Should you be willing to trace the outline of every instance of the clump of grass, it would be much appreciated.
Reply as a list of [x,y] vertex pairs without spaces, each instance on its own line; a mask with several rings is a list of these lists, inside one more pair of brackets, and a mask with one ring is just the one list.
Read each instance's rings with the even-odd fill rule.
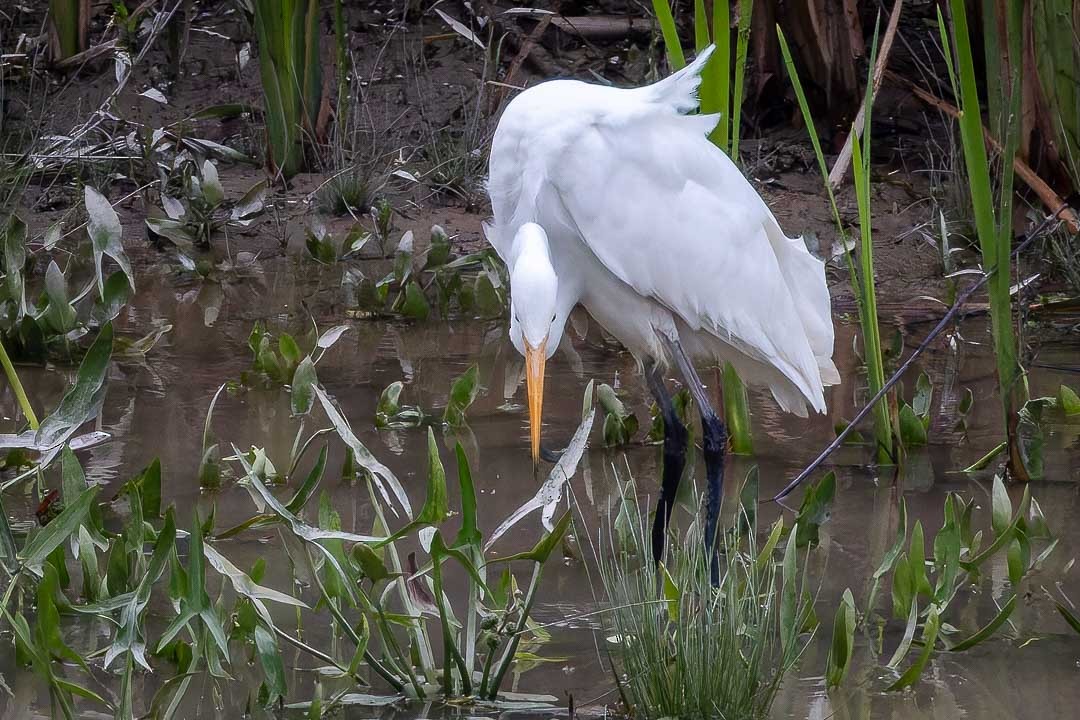
[[304,166],[304,133],[314,134],[322,101],[322,81],[320,53],[319,3],[315,0],[254,0],[254,23],[259,43],[259,62],[265,102],[264,108],[268,143],[268,165],[272,171],[290,177]]
[[[804,627],[811,624],[811,597],[797,568],[794,528],[788,536],[781,563],[772,558],[783,531],[783,519],[777,521],[764,545],[759,549],[753,532],[728,531],[720,540],[721,566],[718,583],[711,580],[702,521],[693,522],[681,543],[670,544],[667,566],[653,565],[645,519],[628,491],[611,540],[613,557],[601,556],[601,577],[611,605],[607,630],[613,637],[612,649],[620,692],[636,718],[765,718],[782,681],[811,639],[800,636]],[[753,523],[740,522],[740,531]]]

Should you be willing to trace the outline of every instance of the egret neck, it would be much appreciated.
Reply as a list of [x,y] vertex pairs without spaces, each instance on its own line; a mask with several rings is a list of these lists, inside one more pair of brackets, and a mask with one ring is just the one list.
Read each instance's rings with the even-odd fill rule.
[[558,278],[552,263],[547,234],[540,226],[534,223],[525,223],[517,231],[514,241],[514,259],[510,274],[511,298],[511,319],[510,336],[515,347],[525,358],[532,457],[535,465],[539,460],[545,363],[560,343],[566,318],[574,303],[561,308]]

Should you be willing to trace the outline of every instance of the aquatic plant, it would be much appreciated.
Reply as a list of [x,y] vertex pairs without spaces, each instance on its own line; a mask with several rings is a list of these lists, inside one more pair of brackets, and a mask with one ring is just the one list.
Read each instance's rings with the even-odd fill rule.
[[[885,386],[884,363],[877,306],[873,259],[873,243],[870,200],[870,129],[873,91],[872,72],[876,55],[876,32],[866,85],[864,125],[860,133],[852,126],[854,184],[859,215],[859,240],[857,246],[858,264],[853,256],[847,230],[842,222],[819,139],[805,94],[784,35],[778,26],[777,31],[781,50],[815,154],[829,200],[840,241],[843,247],[858,311],[863,343],[863,359],[867,368],[868,393],[873,397]],[[882,398],[873,408],[874,433],[878,462],[893,463],[899,460],[897,430],[899,422],[893,409],[897,404],[889,398]]]
[[[1043,567],[1058,543],[1047,526],[1042,510],[1026,486],[1020,504],[1014,508],[1001,477],[995,477],[991,488],[989,533],[975,529],[976,501],[950,492],[944,502],[944,523],[931,542],[932,554],[928,558],[922,522],[917,520],[909,527],[906,506],[901,498],[896,538],[886,551],[868,583],[864,611],[852,618],[853,600],[849,589],[837,614],[843,617],[842,638],[834,637],[834,647],[852,647],[856,628],[875,635],[882,619],[878,600],[891,597],[891,618],[906,623],[904,632],[885,665],[895,676],[888,690],[899,690],[916,684],[935,653],[966,651],[1013,625],[1007,623],[1026,591],[1025,580]],[[1004,554],[1008,571],[1008,589],[994,598],[997,611],[983,627],[965,631],[967,609],[964,604],[968,596],[978,597],[982,566]],[[838,654],[830,657],[829,685],[842,683],[850,656]],[[870,642],[876,658],[881,646]],[[889,594],[879,592],[887,581]],[[907,660],[907,669],[899,670]]]
[[[989,275],[988,288],[992,332],[999,388],[1005,419],[1010,475],[1019,480],[1029,479],[1030,475],[1018,433],[1021,411],[1028,399],[1027,382],[1018,357],[1018,347],[1013,325],[1011,289],[1012,278],[1013,178],[1013,160],[1016,155],[1020,129],[1019,114],[1022,86],[1020,62],[1015,62],[1009,70],[1009,77],[990,90],[989,96],[1008,97],[1007,112],[992,119],[1008,136],[1003,150],[996,208],[991,177],[991,165],[986,151],[966,9],[962,2],[952,1],[953,43],[948,42],[945,22],[939,8],[938,24],[949,61],[950,79],[962,110],[959,127],[984,271]],[[1020,58],[1021,2],[1008,2],[1005,11],[1005,36],[1009,56]],[[1002,34],[994,33],[993,38],[997,45]],[[955,62],[951,58],[950,46],[955,54]],[[998,47],[998,58],[1005,48]]]
[[[694,13],[695,49],[700,52],[711,43],[716,44],[716,50],[702,71],[699,92],[701,113],[718,114],[718,121],[709,138],[738,165],[739,159],[740,125],[753,0],[740,0],[735,57],[732,63],[730,9],[728,2],[713,2],[711,19],[702,0],[695,0]],[[733,366],[724,362],[719,383],[722,387],[725,418],[731,451],[738,454],[751,454],[753,445],[747,391]],[[653,0],[653,6],[663,36],[669,64],[674,72],[686,64],[669,0]]]
[[[701,519],[693,522],[680,542],[670,544],[665,564],[654,566],[644,514],[637,508],[632,485],[622,490],[619,513],[600,557],[601,576],[611,609],[603,616],[619,691],[630,713],[639,718],[766,718],[781,682],[811,640],[816,622],[804,571],[799,570],[796,526],[781,544],[785,526],[782,517],[772,527],[763,545],[758,546],[753,520],[757,498],[756,482],[744,485],[738,527],[722,534],[720,545],[721,566],[718,583],[711,578]],[[783,543],[782,558],[778,562],[773,553]]]
[[87,49],[91,8],[90,0],[50,0],[49,11],[49,46],[53,61],[65,60]]
[[268,189],[266,180],[257,182],[237,200],[228,202],[215,164],[207,158],[201,164],[191,161],[181,163],[176,171],[177,179],[172,183],[173,187],[161,193],[162,208],[151,207],[144,222],[151,237],[165,238],[176,245],[182,253],[189,253],[197,247],[208,248],[213,234],[226,226],[241,228],[249,226],[265,209]]
[[[69,288],[71,271],[62,269],[55,258],[49,260],[38,299],[31,299],[39,284],[29,271],[33,256],[40,252],[62,260],[67,250],[59,245],[64,238],[62,223],[56,222],[44,232],[40,248],[29,249],[30,239],[26,225],[14,209],[6,216],[0,217],[0,265],[5,275],[0,290],[0,335],[12,357],[72,356],[77,348],[75,341],[89,330],[114,319],[128,301],[135,287],[134,275],[122,244],[122,230],[118,216],[108,200],[93,187],[85,186],[83,195],[87,218],[85,234],[70,232],[89,242],[94,264],[94,280],[73,296]],[[106,257],[118,267],[113,273],[105,275]]]
[[263,89],[268,151],[267,164],[272,173],[290,177],[303,168],[304,162],[304,136],[314,137],[323,100],[320,50],[319,3],[315,0],[254,0],[254,24],[258,38],[260,71]]

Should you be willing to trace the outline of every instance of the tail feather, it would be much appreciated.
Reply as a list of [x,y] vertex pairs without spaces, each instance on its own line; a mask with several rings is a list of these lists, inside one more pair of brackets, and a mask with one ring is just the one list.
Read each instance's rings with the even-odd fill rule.
[[700,74],[715,49],[715,45],[710,45],[701,51],[694,61],[682,69],[663,79],[642,89],[647,92],[652,102],[666,106],[678,113],[690,112],[699,106],[698,89],[701,83]]

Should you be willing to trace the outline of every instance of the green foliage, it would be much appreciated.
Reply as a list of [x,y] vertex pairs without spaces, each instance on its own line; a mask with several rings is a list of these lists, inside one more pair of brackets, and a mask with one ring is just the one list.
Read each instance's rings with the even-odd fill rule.
[[[871,632],[880,621],[877,605],[879,581],[888,576],[891,594],[891,614],[894,619],[905,622],[905,630],[886,667],[895,670],[914,653],[910,665],[889,685],[888,690],[899,690],[917,683],[934,653],[939,651],[960,652],[986,641],[1005,626],[1016,609],[1018,598],[1026,592],[1023,586],[1028,576],[1042,565],[1058,544],[1047,527],[1041,510],[1026,486],[1019,505],[1014,507],[1001,477],[994,477],[990,500],[990,530],[988,537],[973,528],[974,502],[951,492],[945,499],[943,525],[934,536],[931,557],[927,557],[922,523],[918,520],[909,529],[906,507],[901,503],[896,540],[886,552],[873,576],[865,611],[857,620]],[[1008,592],[988,623],[966,635],[960,627],[970,614],[962,601],[967,589],[976,589],[981,579],[980,568],[992,559],[1004,553],[1009,572]],[[1042,550],[1033,557],[1033,540],[1043,543]],[[842,605],[837,614],[846,618],[847,608]],[[839,665],[830,662],[830,671],[838,671]]]
[[49,41],[53,61],[65,60],[87,49],[91,4],[89,0],[50,0],[49,9]]
[[475,400],[479,392],[479,367],[474,363],[460,376],[453,381],[449,396],[442,420],[451,427],[460,427],[466,424],[466,412]]
[[[998,117],[1013,119],[1000,125],[1007,137],[1002,158],[998,197],[995,205],[990,162],[986,151],[977,85],[976,70],[968,28],[967,9],[961,0],[951,0],[951,18],[953,25],[953,41],[945,54],[955,53],[956,76],[953,89],[960,106],[959,127],[984,271],[991,276],[987,285],[990,298],[992,330],[1000,396],[1004,408],[1011,472],[1021,479],[1029,478],[1031,473],[1024,463],[1016,433],[1017,415],[1028,399],[1026,382],[1018,358],[1018,347],[1013,326],[1011,293],[1012,273],[1011,257],[1013,218],[1013,160],[1016,155],[1020,132],[1019,113],[1022,90],[1020,62],[1013,62],[1009,78],[1000,78],[990,95],[1008,94],[1008,112]],[[1007,49],[1009,57],[1020,58],[1020,24],[1021,2],[1010,0],[1003,5],[1005,32],[993,34],[992,39],[1005,38],[1008,48],[997,47],[993,52],[1000,58]],[[946,38],[945,22],[939,8],[938,21],[942,39]],[[991,53],[988,40],[987,55]]]
[[721,568],[718,582],[711,581],[701,521],[693,523],[680,542],[669,545],[667,561],[658,573],[651,559],[645,515],[637,510],[632,488],[621,498],[628,511],[624,542],[605,549],[600,557],[601,575],[612,611],[604,615],[620,691],[631,712],[639,718],[766,717],[783,677],[801,655],[817,622],[812,619],[812,598],[796,567],[795,528],[789,537],[782,563],[772,557],[780,532],[773,532],[760,554],[754,534],[724,533],[720,550]]
[[320,49],[319,4],[316,0],[254,0],[254,25],[258,39],[260,72],[264,97],[264,110],[268,142],[267,165],[272,173],[290,177],[304,167],[304,137],[314,138],[320,109],[323,103]]
[[[249,225],[265,211],[268,186],[265,180],[257,182],[238,199],[228,203],[214,163],[207,159],[199,165],[193,161],[184,162],[175,172],[179,177],[173,189],[162,193],[162,208],[151,207],[144,223],[151,238],[164,238],[176,245],[182,253],[190,253],[196,248],[208,248],[213,234],[225,227],[243,228]],[[188,258],[184,264],[195,264]]]
[[[853,290],[856,298],[863,342],[863,357],[868,371],[868,392],[874,396],[884,387],[884,363],[878,316],[873,261],[873,243],[870,198],[871,180],[870,166],[872,93],[873,83],[870,75],[875,63],[877,43],[876,31],[870,60],[866,87],[864,124],[862,128],[852,127],[852,164],[859,217],[858,265],[849,250],[848,233],[842,222],[832,187],[828,180],[828,169],[806,97],[783,32],[777,27],[777,33],[786,68],[793,85],[801,112],[808,131],[829,200],[840,241],[844,248]],[[873,411],[875,440],[879,462],[892,463],[899,458],[893,430],[897,426],[890,414],[890,400],[886,396],[876,404]]]
[[596,394],[597,400],[604,411],[603,437],[605,446],[611,447],[629,444],[638,430],[638,422],[636,417],[619,398],[614,389],[606,383],[602,383],[597,387]]

